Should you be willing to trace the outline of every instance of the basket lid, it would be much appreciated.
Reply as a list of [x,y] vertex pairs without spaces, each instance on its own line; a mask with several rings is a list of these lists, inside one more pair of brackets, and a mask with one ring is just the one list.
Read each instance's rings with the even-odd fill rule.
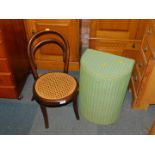
[[108,78],[115,78],[119,77],[123,75],[127,75],[131,73],[133,68],[133,66],[135,62],[133,59],[126,58],[121,56],[119,56],[112,54],[92,49],[87,49],[83,55],[81,59],[81,67],[85,67],[83,68],[92,74],[93,74],[97,76],[103,78],[101,77]]

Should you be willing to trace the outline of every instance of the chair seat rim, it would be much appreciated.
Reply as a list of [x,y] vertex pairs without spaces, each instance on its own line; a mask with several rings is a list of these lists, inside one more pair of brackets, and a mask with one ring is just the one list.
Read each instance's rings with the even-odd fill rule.
[[[33,86],[33,89],[35,97],[36,97],[44,103],[48,103],[49,105],[56,104],[65,104],[70,101],[71,101],[78,88],[78,83],[76,79],[72,76],[66,73],[60,72],[48,72],[50,73],[46,73],[42,75],[38,78],[38,80],[36,80]],[[40,79],[46,75],[48,74],[52,74],[55,73],[62,74],[71,78],[75,81],[75,88],[72,93],[69,93],[68,95],[61,98],[54,99],[46,98],[38,94],[35,88],[35,87],[39,79]]]

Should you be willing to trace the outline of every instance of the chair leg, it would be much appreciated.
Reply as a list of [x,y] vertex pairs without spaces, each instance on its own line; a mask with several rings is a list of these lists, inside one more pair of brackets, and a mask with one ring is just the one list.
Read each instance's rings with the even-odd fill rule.
[[32,102],[35,98],[34,96],[34,94],[31,99]]
[[79,116],[77,102],[77,94],[76,94],[73,99],[73,107],[77,121],[78,120],[80,119]]
[[48,116],[46,106],[45,106],[42,104],[40,104],[40,107],[43,115],[45,126],[45,128],[49,128]]

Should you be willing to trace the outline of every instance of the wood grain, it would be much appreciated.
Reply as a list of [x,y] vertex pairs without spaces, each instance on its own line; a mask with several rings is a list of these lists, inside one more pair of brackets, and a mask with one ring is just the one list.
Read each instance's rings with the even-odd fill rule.
[[[61,33],[68,39],[70,46],[70,63],[73,65],[79,63],[80,55],[80,33],[80,21],[75,19],[32,19],[30,20],[24,20],[26,32],[27,33],[27,37],[29,40],[31,36],[37,32],[43,30],[48,29],[57,31]],[[59,62],[62,57],[62,53],[58,47],[54,45],[49,45],[45,47],[43,47],[39,50],[37,52],[35,56],[36,59],[39,64],[37,64],[39,68],[50,69],[55,69],[55,67],[57,63],[60,64],[60,62]],[[73,67],[71,68],[77,70],[77,69],[76,65],[75,67]],[[51,63],[49,63],[49,61],[54,61]],[[54,64],[54,66],[50,66],[53,64]],[[41,38],[44,39],[44,37]],[[55,65],[54,63],[55,60]]]
[[27,57],[27,42],[25,30],[23,20],[17,19],[1,19],[0,22],[1,37],[1,41],[0,48],[1,48],[0,53],[1,58],[0,59],[0,80],[1,78],[0,87],[0,97],[5,98],[18,98],[20,95],[21,91],[23,87],[29,71],[29,65]]

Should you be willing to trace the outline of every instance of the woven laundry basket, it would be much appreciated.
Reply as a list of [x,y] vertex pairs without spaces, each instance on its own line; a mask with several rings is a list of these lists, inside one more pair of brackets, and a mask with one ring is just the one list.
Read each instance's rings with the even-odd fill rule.
[[121,109],[129,82],[134,64],[134,60],[99,51],[91,49],[87,49],[83,55],[80,62],[81,63],[80,70],[80,75],[79,98],[79,106],[80,114],[86,118],[88,120],[97,124],[111,124],[115,122],[119,117]]

